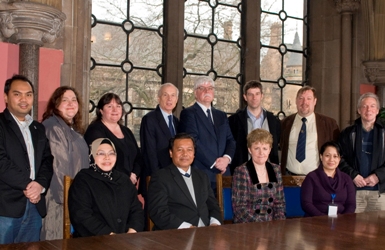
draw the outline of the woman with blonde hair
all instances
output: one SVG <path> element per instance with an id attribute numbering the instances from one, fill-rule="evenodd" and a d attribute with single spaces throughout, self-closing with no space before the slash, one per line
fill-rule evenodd
<path id="1" fill-rule="evenodd" d="M 263 129 L 254 129 L 247 137 L 247 146 L 251 159 L 235 169 L 233 177 L 232 194 L 232 202 L 234 214 L 234 223 L 258 222 L 285 219 L 285 201 L 280 166 L 267 161 L 272 147 L 273 139 L 272 135 L 267 131 Z"/>

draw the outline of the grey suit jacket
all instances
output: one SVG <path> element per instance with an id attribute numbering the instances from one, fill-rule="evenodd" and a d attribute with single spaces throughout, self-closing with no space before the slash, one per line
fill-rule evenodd
<path id="1" fill-rule="evenodd" d="M 89 148 L 82 135 L 70 128 L 60 117 L 54 115 L 43 121 L 46 131 L 46 135 L 49 141 L 52 154 L 54 157 L 53 167 L 54 171 L 50 187 L 49 192 L 58 204 L 63 204 L 63 180 L 65 175 L 71 176 L 72 179 L 82 168 L 89 168 Z"/>

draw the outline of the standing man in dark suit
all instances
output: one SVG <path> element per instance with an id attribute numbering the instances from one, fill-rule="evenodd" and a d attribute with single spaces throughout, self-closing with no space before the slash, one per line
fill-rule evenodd
<path id="1" fill-rule="evenodd" d="M 324 143 L 328 141 L 337 140 L 339 135 L 339 128 L 335 120 L 329 117 L 313 112 L 317 101 L 316 91 L 313 87 L 305 86 L 298 90 L 296 99 L 297 113 L 286 117 L 282 122 L 281 127 L 282 129 L 280 145 L 282 153 L 281 160 L 281 164 L 282 174 L 288 173 L 294 175 L 305 175 L 314 170 L 319 166 L 319 150 Z M 304 155 L 297 155 L 297 149 L 299 145 L 300 132 L 307 135 L 305 137 L 303 151 Z M 304 125 L 306 129 L 302 129 Z"/>
<path id="2" fill-rule="evenodd" d="M 10 243 L 39 241 L 40 232 L 42 224 L 42 219 L 46 214 L 45 192 L 48 188 L 53 174 L 53 158 L 51 154 L 48 141 L 45 134 L 45 130 L 43 125 L 33 120 L 29 114 L 32 108 L 34 91 L 32 83 L 26 77 L 19 75 L 15 75 L 5 82 L 4 93 L 5 102 L 7 108 L 0 115 L 0 233 L 0 244 L 6 244 Z"/>
<path id="3" fill-rule="evenodd" d="M 140 130 L 141 151 L 144 159 L 144 169 L 142 170 L 139 189 L 146 202 L 144 206 L 145 216 L 145 225 L 147 225 L 147 211 L 148 207 L 147 200 L 147 188 L 146 177 L 150 176 L 158 170 L 166 167 L 172 163 L 168 150 L 169 140 L 175 136 L 179 123 L 178 119 L 172 113 L 178 101 L 179 90 L 171 83 L 162 84 L 158 92 L 158 104 L 155 110 L 151 111 L 142 118 Z M 149 227 L 148 230 L 152 230 Z"/>
<path id="4" fill-rule="evenodd" d="M 278 146 L 280 138 L 281 128 L 279 119 L 272 113 L 262 108 L 263 90 L 262 84 L 257 81 L 253 80 L 246 83 L 243 88 L 243 95 L 244 99 L 247 103 L 247 108 L 238 111 L 229 117 L 229 124 L 234 138 L 236 142 L 236 150 L 230 166 L 231 173 L 233 173 L 235 168 L 248 161 L 249 159 L 249 155 L 247 145 L 247 135 L 253 130 L 259 128 L 265 129 L 271 133 L 273 137 L 273 141 L 272 148 L 269 155 L 269 162 L 279 165 Z"/>
<path id="5" fill-rule="evenodd" d="M 213 189 L 216 190 L 216 174 L 219 173 L 226 175 L 231 175 L 228 166 L 230 164 L 235 151 L 235 142 L 232 135 L 226 114 L 222 111 L 218 110 L 211 106 L 214 96 L 215 83 L 210 77 L 205 76 L 196 78 L 194 85 L 194 91 L 196 103 L 192 106 L 181 111 L 180 120 L 179 132 L 185 132 L 189 134 L 195 139 L 197 147 L 194 165 L 208 174 Z"/>
<path id="6" fill-rule="evenodd" d="M 148 194 L 150 216 L 155 225 L 154 230 L 177 229 L 208 226 L 221 225 L 221 215 L 219 206 L 211 188 L 209 178 L 205 173 L 198 169 L 190 167 L 194 159 L 195 149 L 194 139 L 188 134 L 183 133 L 177 135 L 170 140 L 170 149 L 169 153 L 173 163 L 167 167 L 160 170 L 153 174 L 150 181 Z"/>
<path id="7" fill-rule="evenodd" d="M 177 104 L 179 91 L 172 83 L 165 83 L 160 88 L 158 92 L 158 101 L 159 105 L 157 105 L 156 109 L 148 113 L 142 118 L 140 130 L 140 138 L 142 154 L 144 159 L 145 166 L 144 170 L 145 176 L 151 176 L 152 173 L 171 164 L 172 161 L 168 152 L 168 148 L 169 140 L 176 134 L 179 123 L 178 119 L 171 113 Z"/>

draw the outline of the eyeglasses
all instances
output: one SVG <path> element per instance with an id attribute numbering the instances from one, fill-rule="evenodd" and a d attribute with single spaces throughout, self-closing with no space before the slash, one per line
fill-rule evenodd
<path id="1" fill-rule="evenodd" d="M 208 88 L 201 86 L 197 87 L 198 90 L 206 92 L 213 91 L 214 89 L 214 87 L 206 87 Z"/>
<path id="2" fill-rule="evenodd" d="M 107 153 L 102 151 L 100 151 L 96 153 L 96 156 L 99 156 L 105 158 L 106 156 L 111 157 L 116 157 L 116 153 L 112 151 Z"/>

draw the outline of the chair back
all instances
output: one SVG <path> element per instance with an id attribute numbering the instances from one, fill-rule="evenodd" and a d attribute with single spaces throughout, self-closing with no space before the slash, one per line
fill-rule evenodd
<path id="1" fill-rule="evenodd" d="M 64 181 L 63 190 L 64 192 L 63 197 L 64 201 L 63 208 L 63 239 L 67 239 L 72 238 L 71 228 L 71 224 L 70 219 L 68 205 L 68 196 L 70 185 L 72 184 L 73 180 L 70 176 L 64 176 Z"/>
<path id="2" fill-rule="evenodd" d="M 149 215 L 149 213 L 147 210 L 147 227 L 149 231 L 152 231 L 154 226 L 154 224 Z M 149 184 L 151 179 L 151 176 L 147 176 L 146 179 L 146 187 L 148 191 Z M 148 206 L 147 207 L 148 209 Z"/>
<path id="3" fill-rule="evenodd" d="M 299 176 L 283 175 L 282 178 L 283 182 L 285 199 L 286 203 L 286 218 L 290 218 L 303 217 L 305 213 L 302 209 L 301 204 L 301 187 L 302 183 L 305 178 L 305 176 Z"/>
<path id="4" fill-rule="evenodd" d="M 231 189 L 232 185 L 232 176 L 223 176 L 222 174 L 218 174 L 217 173 L 216 178 L 217 197 L 222 216 L 222 217 L 224 224 L 232 224 L 233 222 L 233 217 L 232 198 L 232 193 Z"/>

